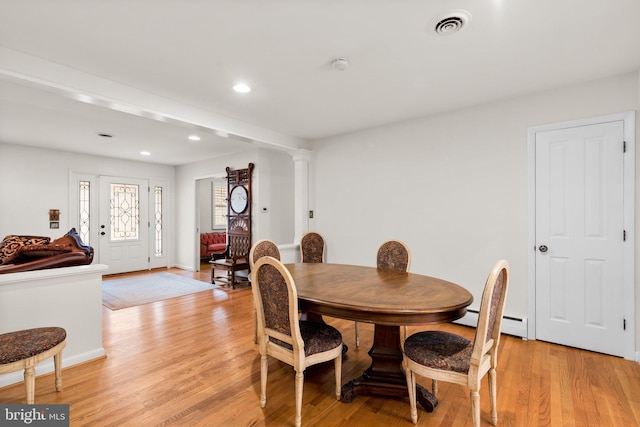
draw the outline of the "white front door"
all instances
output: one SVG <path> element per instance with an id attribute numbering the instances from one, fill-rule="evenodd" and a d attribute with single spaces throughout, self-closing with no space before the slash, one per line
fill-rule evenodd
<path id="1" fill-rule="evenodd" d="M 620 356 L 624 356 L 624 295 L 623 270 L 624 264 L 623 189 L 624 179 L 623 156 L 623 120 L 535 133 L 535 187 L 536 243 L 535 270 L 536 338 L 569 346 Z"/>
<path id="2" fill-rule="evenodd" d="M 110 266 L 107 274 L 111 274 L 149 269 L 149 242 L 148 193 L 149 185 L 147 180 L 128 178 L 101 176 L 100 181 L 100 246 L 100 263 Z"/>

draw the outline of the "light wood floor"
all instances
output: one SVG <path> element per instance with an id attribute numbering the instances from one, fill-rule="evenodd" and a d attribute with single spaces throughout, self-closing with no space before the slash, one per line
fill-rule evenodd
<path id="1" fill-rule="evenodd" d="M 63 370 L 63 391 L 55 393 L 53 374 L 37 377 L 35 403 L 70 404 L 71 426 L 153 426 L 158 425 L 203 426 L 291 426 L 294 421 L 294 374 L 290 367 L 277 361 L 270 361 L 266 409 L 259 405 L 259 354 L 253 339 L 254 324 L 251 291 L 247 287 L 234 290 L 215 289 L 151 304 L 115 311 L 103 308 L 104 344 L 108 357 Z M 618 358 L 504 335 L 500 352 L 498 375 L 499 426 L 640 426 L 640 364 Z M 408 400 L 360 395 L 350 404 L 335 400 L 333 368 L 333 364 L 310 367 L 305 374 L 302 420 L 308 426 L 411 426 Z M 471 426 L 469 397 L 464 387 L 441 383 L 439 389 L 440 404 L 432 414 L 419 409 L 419 426 Z M 353 322 L 327 318 L 327 322 L 340 329 L 350 349 L 343 361 L 343 383 L 360 375 L 369 363 L 368 350 L 372 342 L 373 326 L 360 323 L 361 347 L 355 348 Z M 0 402 L 6 404 L 24 404 L 23 384 L 0 388 Z M 481 392 L 481 425 L 489 425 L 489 403 L 485 378 Z M 472 337 L 473 329 L 454 325 L 439 327 Z M 176 273 L 209 281 L 209 272 L 194 273 L 172 269 Z"/>

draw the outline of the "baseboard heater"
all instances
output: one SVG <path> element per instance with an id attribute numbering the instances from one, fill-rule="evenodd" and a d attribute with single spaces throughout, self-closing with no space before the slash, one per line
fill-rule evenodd
<path id="1" fill-rule="evenodd" d="M 527 327 L 527 319 L 518 318 L 509 316 L 503 316 L 502 329 L 502 333 L 523 338 L 524 340 L 528 340 Z M 455 323 L 467 326 L 476 327 L 478 320 L 478 310 L 468 309 L 466 316 L 453 322 Z"/>

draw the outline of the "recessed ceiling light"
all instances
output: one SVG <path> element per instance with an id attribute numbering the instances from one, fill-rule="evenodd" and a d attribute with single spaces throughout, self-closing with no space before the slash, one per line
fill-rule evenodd
<path id="1" fill-rule="evenodd" d="M 199 136 L 195 135 L 190 135 L 188 138 L 189 140 L 194 141 L 199 141 L 201 138 Z"/>
<path id="2" fill-rule="evenodd" d="M 242 83 L 238 83 L 233 86 L 234 91 L 241 93 L 247 93 L 251 91 L 251 88 L 246 84 Z"/>
<path id="3" fill-rule="evenodd" d="M 140 154 L 144 156 L 148 156 L 152 154 L 148 151 L 141 151 Z"/>

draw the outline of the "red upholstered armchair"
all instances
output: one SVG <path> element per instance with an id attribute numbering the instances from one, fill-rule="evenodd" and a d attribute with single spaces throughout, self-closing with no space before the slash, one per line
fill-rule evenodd
<path id="1" fill-rule="evenodd" d="M 209 233 L 200 233 L 200 258 L 222 258 L 226 250 L 226 232 L 211 232 Z"/>

